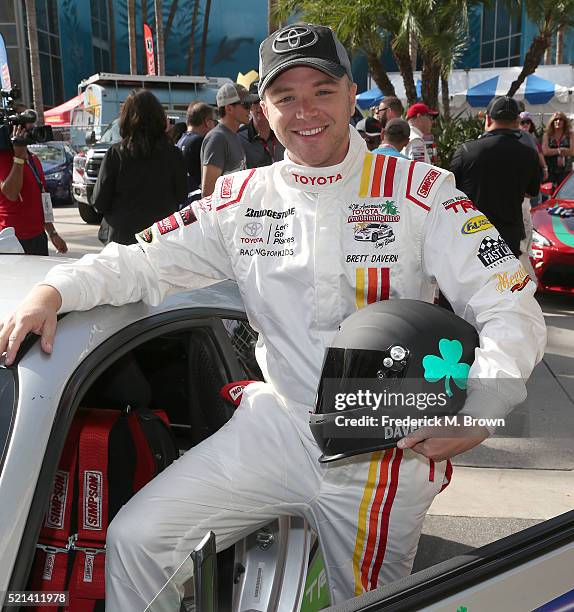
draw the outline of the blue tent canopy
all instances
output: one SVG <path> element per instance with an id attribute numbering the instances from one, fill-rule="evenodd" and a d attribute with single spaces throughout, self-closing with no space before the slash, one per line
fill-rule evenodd
<path id="1" fill-rule="evenodd" d="M 361 109 L 365 110 L 375 105 L 378 105 L 384 96 L 378 86 L 376 86 L 356 96 L 356 100 L 357 104 Z"/>
<path id="2" fill-rule="evenodd" d="M 384 99 L 384 95 L 381 91 L 378 86 L 374 86 L 374 87 L 357 95 L 356 100 L 357 105 L 363 110 L 365 110 L 380 103 Z M 420 79 L 415 83 L 417 96 L 420 100 L 422 96 L 421 91 L 422 83 Z"/>
<path id="3" fill-rule="evenodd" d="M 549 102 L 555 94 L 555 84 L 547 80 L 534 75 L 527 76 L 525 91 L 525 99 L 531 104 L 545 104 Z"/>
<path id="4" fill-rule="evenodd" d="M 502 77 L 496 76 L 479 83 L 468 89 L 466 93 L 466 99 L 470 106 L 476 108 L 485 108 L 495 96 L 502 96 L 506 94 L 510 86 L 515 75 L 510 74 Z M 518 91 L 516 97 L 521 99 L 522 95 L 528 103 L 535 105 L 547 104 L 556 94 L 556 87 L 555 83 L 534 75 L 529 75 Z"/>
<path id="5" fill-rule="evenodd" d="M 496 94 L 499 77 L 495 76 L 472 87 L 467 90 L 466 95 L 467 101 L 471 107 L 487 107 L 490 101 Z"/>

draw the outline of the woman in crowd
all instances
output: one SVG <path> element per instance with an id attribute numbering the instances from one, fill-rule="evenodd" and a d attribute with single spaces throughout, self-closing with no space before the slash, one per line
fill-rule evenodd
<path id="1" fill-rule="evenodd" d="M 94 191 L 94 207 L 104 215 L 104 219 L 109 227 L 108 242 L 114 241 L 123 244 L 136 243 L 135 234 L 174 212 L 187 193 L 187 177 L 181 152 L 168 139 L 166 132 L 166 116 L 163 108 L 155 96 L 148 90 L 133 90 L 123 105 L 119 122 L 121 142 L 111 146 L 105 155 Z"/>
<path id="2" fill-rule="evenodd" d="M 542 144 L 542 150 L 546 160 L 548 168 L 548 178 L 555 186 L 560 184 L 572 169 L 572 157 L 574 154 L 574 135 L 572 134 L 570 122 L 564 113 L 558 112 L 553 114 L 549 121 L 544 134 Z"/>

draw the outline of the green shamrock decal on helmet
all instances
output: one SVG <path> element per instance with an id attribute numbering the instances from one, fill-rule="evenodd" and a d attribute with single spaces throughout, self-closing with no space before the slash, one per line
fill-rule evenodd
<path id="1" fill-rule="evenodd" d="M 463 350 L 462 343 L 458 340 L 450 340 L 442 338 L 439 342 L 439 350 L 441 357 L 434 355 L 426 355 L 422 362 L 425 369 L 424 378 L 429 382 L 433 383 L 445 378 L 445 388 L 448 396 L 452 397 L 453 393 L 450 387 L 451 377 L 459 389 L 466 389 L 470 365 L 463 363 L 459 363 Z"/>

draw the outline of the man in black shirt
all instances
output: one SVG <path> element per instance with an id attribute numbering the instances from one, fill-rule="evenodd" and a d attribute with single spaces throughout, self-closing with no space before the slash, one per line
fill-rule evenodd
<path id="1" fill-rule="evenodd" d="M 193 102 L 188 106 L 186 118 L 187 130 L 177 143 L 177 147 L 181 150 L 184 158 L 188 180 L 188 194 L 187 201 L 181 204 L 186 204 L 201 197 L 200 190 L 194 197 L 190 194 L 201 189 L 201 146 L 205 135 L 218 124 L 215 118 L 215 112 L 213 108 L 207 104 L 202 102 Z"/>
<path id="2" fill-rule="evenodd" d="M 478 210 L 485 214 L 517 257 L 520 255 L 520 242 L 525 236 L 522 212 L 522 204 L 524 197 L 534 197 L 539 193 L 540 181 L 538 157 L 535 151 L 521 142 L 518 126 L 519 108 L 518 104 L 513 98 L 499 97 L 492 100 L 487 109 L 485 124 L 486 133 L 476 140 L 466 142 L 459 147 L 452 158 L 451 169 L 455 176 L 457 187 L 465 193 L 473 202 Z"/>

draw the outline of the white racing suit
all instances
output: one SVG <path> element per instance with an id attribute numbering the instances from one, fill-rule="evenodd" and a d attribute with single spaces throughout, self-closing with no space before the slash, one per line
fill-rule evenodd
<path id="1" fill-rule="evenodd" d="M 541 311 L 533 296 L 535 287 L 495 230 L 455 186 L 452 174 L 422 163 L 369 153 L 360 135 L 351 127 L 350 149 L 342 164 L 315 169 L 294 164 L 288 158 L 271 166 L 219 178 L 213 195 L 164 220 L 138 235 L 138 246 L 108 245 L 100 255 L 54 269 L 45 281 L 63 293 L 62 311 L 140 300 L 157 304 L 170 292 L 227 278 L 237 280 L 251 325 L 259 332 L 257 358 L 267 382 L 250 385 L 233 418 L 216 434 L 188 452 L 143 489 L 118 514 L 108 530 L 107 612 L 141 611 L 210 528 L 215 532 L 219 548 L 225 548 L 280 514 L 303 515 L 319 535 L 333 601 L 338 602 L 407 575 L 411 570 L 425 513 L 445 482 L 446 462 L 435 463 L 409 450 L 390 450 L 319 465 L 320 452 L 307 425 L 321 371 L 323 357 L 342 320 L 357 309 L 377 300 L 408 298 L 433 302 L 437 282 L 457 313 L 478 328 L 481 344 L 470 372 L 465 412 L 474 415 L 505 414 L 526 396 L 524 382 L 544 353 L 545 329 Z M 180 593 L 171 585 L 171 606 L 160 609 L 177 610 Z M 510 379 L 517 383 L 508 389 L 503 382 Z"/>

